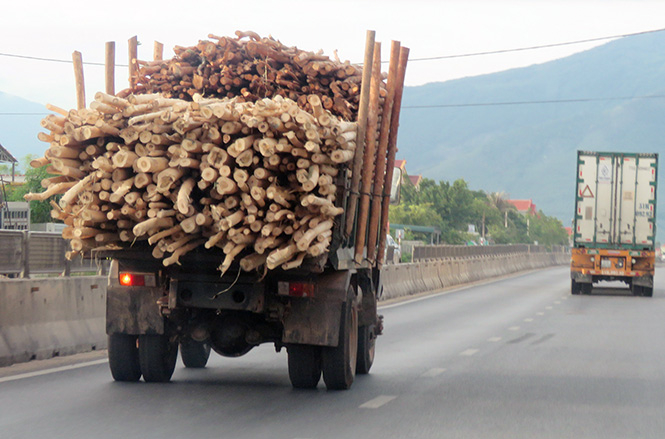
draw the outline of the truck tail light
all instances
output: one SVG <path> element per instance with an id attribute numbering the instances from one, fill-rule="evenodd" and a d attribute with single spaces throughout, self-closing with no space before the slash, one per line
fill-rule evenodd
<path id="1" fill-rule="evenodd" d="M 294 297 L 314 297 L 315 284 L 308 282 L 278 282 L 278 294 L 280 295 Z"/>
<path id="2" fill-rule="evenodd" d="M 156 286 L 156 279 L 155 275 L 149 274 L 139 274 L 133 273 L 123 272 L 119 274 L 119 282 L 121 286 L 126 286 L 130 287 L 135 286 L 145 286 L 152 287 Z"/>

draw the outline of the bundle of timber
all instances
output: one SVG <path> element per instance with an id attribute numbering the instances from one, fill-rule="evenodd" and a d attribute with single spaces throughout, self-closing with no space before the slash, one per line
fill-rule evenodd
<path id="1" fill-rule="evenodd" d="M 306 98 L 310 94 L 320 95 L 323 106 L 333 114 L 346 120 L 356 120 L 359 104 L 363 68 L 338 59 L 332 60 L 324 55 L 286 46 L 271 38 L 262 38 L 254 32 L 237 32 L 237 38 L 208 36 L 212 41 L 200 41 L 195 47 L 175 47 L 175 56 L 172 60 L 136 61 L 137 65 L 132 65 L 131 87 L 119 93 L 121 97 L 130 93 L 162 93 L 167 97 L 189 100 L 197 93 L 210 97 L 228 98 L 241 97 L 249 102 L 266 97 L 282 96 L 296 101 L 302 109 L 312 110 Z"/>
<path id="2" fill-rule="evenodd" d="M 305 111 L 294 101 L 279 94 L 250 102 L 245 98 L 205 98 L 194 94 L 191 101 L 165 97 L 161 94 L 132 94 L 122 97 L 99 92 L 88 109 L 66 111 L 52 107 L 61 115 L 49 115 L 41 123 L 51 134 L 40 133 L 40 139 L 51 143 L 44 157 L 34 161 L 33 166 L 50 165 L 48 171 L 59 176 L 43 180 L 46 192 L 26 195 L 27 200 L 44 200 L 55 194 L 63 194 L 51 214 L 67 224 L 62 236 L 71 239 L 72 254 L 107 246 L 129 247 L 136 240 L 146 240 L 153 248 L 152 254 L 167 266 L 176 263 L 182 255 L 199 247 L 220 247 L 225 255 L 220 267 L 223 274 L 238 257 L 245 272 L 259 267 L 291 269 L 300 266 L 305 258 L 325 255 L 331 240 L 334 218 L 344 212 L 336 205 L 338 186 L 335 181 L 343 166 L 354 158 L 357 124 L 340 119 L 327 110 L 317 94 L 305 96 L 309 111 Z"/>

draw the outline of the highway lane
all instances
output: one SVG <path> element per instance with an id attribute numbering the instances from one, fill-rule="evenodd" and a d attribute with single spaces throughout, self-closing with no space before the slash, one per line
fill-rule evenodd
<path id="1" fill-rule="evenodd" d="M 13 380 L 0 378 L 0 438 L 120 438 L 340 438 L 634 438 L 662 438 L 665 433 L 665 286 L 659 271 L 653 299 L 628 296 L 626 290 L 598 289 L 593 296 L 570 296 L 567 267 L 534 272 L 381 308 L 386 324 L 385 334 L 378 340 L 376 361 L 371 375 L 358 377 L 350 392 L 327 392 L 322 383 L 313 391 L 291 390 L 287 374 L 285 351 L 276 355 L 271 346 L 262 346 L 239 360 L 214 356 L 206 370 L 177 369 L 172 384 L 112 383 L 106 363 Z"/>

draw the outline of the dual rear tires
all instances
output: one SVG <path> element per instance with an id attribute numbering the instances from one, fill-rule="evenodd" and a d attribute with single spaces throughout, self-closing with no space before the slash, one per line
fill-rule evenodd
<path id="1" fill-rule="evenodd" d="M 634 296 L 652 297 L 653 295 L 653 287 L 640 286 L 638 285 L 633 284 L 631 287 L 631 291 Z"/>
<path id="2" fill-rule="evenodd" d="M 141 375 L 146 382 L 169 382 L 175 369 L 178 350 L 178 343 L 165 334 L 131 335 L 127 334 L 110 334 L 108 339 L 109 364 L 114 381 L 135 382 L 140 380 Z M 211 350 L 208 345 L 191 340 L 181 344 L 181 353 L 183 361 L 186 367 L 200 368 L 205 367 Z"/>
<path id="3" fill-rule="evenodd" d="M 571 293 L 574 295 L 584 294 L 585 295 L 590 295 L 592 291 L 592 284 L 590 283 L 582 283 L 576 282 L 573 278 L 571 281 Z"/>
<path id="4" fill-rule="evenodd" d="M 342 306 L 340 325 L 339 341 L 337 347 L 325 347 L 309 345 L 291 345 L 287 346 L 289 377 L 294 388 L 309 389 L 317 387 L 322 375 L 328 390 L 345 390 L 350 388 L 354 380 L 358 363 L 362 364 L 362 373 L 367 373 L 373 359 L 373 344 L 370 352 L 360 352 L 359 348 L 368 349 L 370 345 L 369 340 L 363 340 L 359 347 L 359 339 L 368 332 L 358 329 L 358 311 L 353 291 L 350 291 L 349 299 Z M 359 356 L 364 360 L 359 362 Z"/>

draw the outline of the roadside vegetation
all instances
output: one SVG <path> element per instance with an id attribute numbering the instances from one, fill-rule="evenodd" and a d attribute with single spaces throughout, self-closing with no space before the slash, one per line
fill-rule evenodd
<path id="1" fill-rule="evenodd" d="M 492 244 L 503 244 L 536 243 L 547 246 L 568 244 L 568 235 L 559 219 L 545 215 L 541 210 L 535 215 L 526 215 L 519 212 L 506 199 L 505 194 L 470 190 L 466 182 L 460 178 L 452 183 L 444 181 L 437 182 L 426 178 L 421 181 L 418 191 L 408 180 L 402 187 L 400 205 L 391 206 L 389 221 L 393 224 L 432 226 L 441 229 L 441 243 L 459 245 L 468 244 L 475 245 L 484 242 Z M 425 239 L 425 237 L 407 230 L 405 238 L 409 240 Z M 473 225 L 476 233 L 469 233 L 469 225 Z"/>

